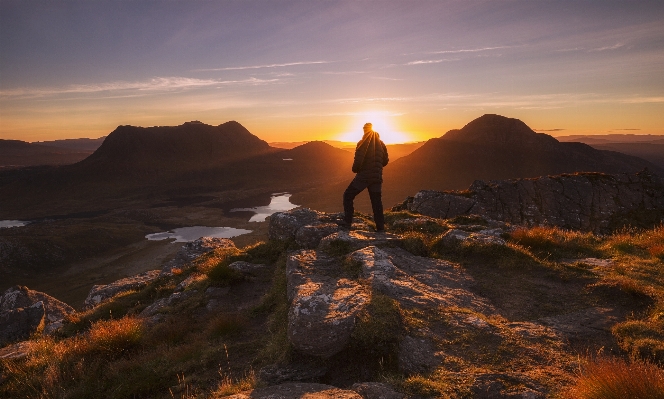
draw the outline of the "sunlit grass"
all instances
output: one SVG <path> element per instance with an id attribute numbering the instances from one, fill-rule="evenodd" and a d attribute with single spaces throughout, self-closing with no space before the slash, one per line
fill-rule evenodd
<path id="1" fill-rule="evenodd" d="M 617 358 L 602 358 L 588 361 L 583 365 L 577 380 L 565 397 L 572 399 L 664 399 L 664 371 L 653 364 L 641 361 L 628 362 Z"/>

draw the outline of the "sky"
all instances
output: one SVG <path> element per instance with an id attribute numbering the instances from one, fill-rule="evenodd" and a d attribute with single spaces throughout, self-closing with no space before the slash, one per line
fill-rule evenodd
<path id="1" fill-rule="evenodd" d="M 214 126 L 234 119 L 265 141 L 301 141 L 327 139 L 358 140 L 368 120 L 387 142 L 417 141 L 438 137 L 488 112 L 520 119 L 537 131 L 554 135 L 622 133 L 664 134 L 664 1 L 558 0 L 425 1 L 421 0 L 288 1 L 284 0 L 187 1 L 125 0 L 60 1 L 0 0 L 0 138 L 32 141 L 105 136 L 119 125 L 178 125 L 195 119 Z"/>

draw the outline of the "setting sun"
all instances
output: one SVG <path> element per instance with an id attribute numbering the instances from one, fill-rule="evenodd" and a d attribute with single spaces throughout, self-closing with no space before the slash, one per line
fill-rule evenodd
<path id="1" fill-rule="evenodd" d="M 357 142 L 362 136 L 362 126 L 369 121 L 373 126 L 373 130 L 379 133 L 380 137 L 385 144 L 393 144 L 404 143 L 412 140 L 407 134 L 399 131 L 394 126 L 392 119 L 393 114 L 386 111 L 368 111 L 370 112 L 358 113 L 346 132 L 340 134 L 337 139 L 344 142 Z"/>

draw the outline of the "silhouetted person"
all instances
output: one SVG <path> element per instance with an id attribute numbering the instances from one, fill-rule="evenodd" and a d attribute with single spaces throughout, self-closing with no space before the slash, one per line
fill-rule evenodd
<path id="1" fill-rule="evenodd" d="M 364 134 L 361 140 L 357 143 L 352 170 L 356 175 L 345 191 L 343 197 L 344 215 L 344 227 L 351 228 L 354 210 L 353 203 L 354 199 L 359 193 L 368 188 L 370 198 L 376 226 L 376 230 L 380 232 L 384 231 L 384 217 L 381 197 L 382 179 L 382 168 L 388 164 L 388 154 L 386 146 L 380 139 L 378 133 L 373 131 L 371 123 L 366 123 L 363 128 Z"/>

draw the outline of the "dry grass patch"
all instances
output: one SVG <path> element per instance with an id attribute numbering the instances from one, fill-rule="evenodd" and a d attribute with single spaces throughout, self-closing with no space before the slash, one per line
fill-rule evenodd
<path id="1" fill-rule="evenodd" d="M 529 249 L 534 253 L 541 257 L 552 257 L 557 259 L 567 257 L 571 258 L 578 257 L 601 256 L 602 252 L 598 250 L 598 245 L 601 240 L 592 233 L 566 230 L 557 227 L 539 226 L 529 228 L 519 228 L 509 234 L 510 240 Z"/>
<path id="2" fill-rule="evenodd" d="M 601 358 L 587 361 L 582 367 L 577 380 L 573 387 L 566 393 L 565 397 L 571 399 L 664 399 L 664 371 L 653 364 L 641 361 L 628 362 L 615 358 Z"/>

